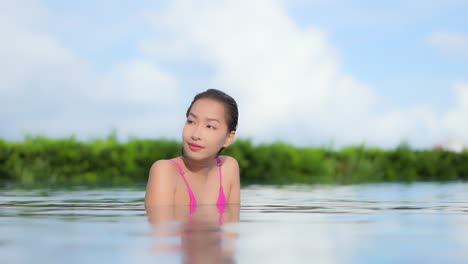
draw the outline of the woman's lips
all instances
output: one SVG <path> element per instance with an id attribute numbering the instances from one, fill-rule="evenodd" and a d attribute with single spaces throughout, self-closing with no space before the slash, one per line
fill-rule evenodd
<path id="1" fill-rule="evenodd" d="M 188 144 L 191 150 L 193 151 L 197 151 L 202 149 L 205 148 L 196 144 L 190 143 Z"/>

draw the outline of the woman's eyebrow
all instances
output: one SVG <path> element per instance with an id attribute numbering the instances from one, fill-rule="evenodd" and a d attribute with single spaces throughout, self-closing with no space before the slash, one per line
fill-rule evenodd
<path id="1" fill-rule="evenodd" d="M 206 118 L 207 121 L 215 121 L 221 124 L 221 123 L 218 119 L 214 118 Z M 194 118 L 198 119 L 198 116 L 191 112 L 190 111 L 189 115 L 194 117 Z"/>
<path id="2" fill-rule="evenodd" d="M 221 123 L 218 119 L 214 118 L 207 118 L 208 121 L 215 121 L 219 123 Z"/>

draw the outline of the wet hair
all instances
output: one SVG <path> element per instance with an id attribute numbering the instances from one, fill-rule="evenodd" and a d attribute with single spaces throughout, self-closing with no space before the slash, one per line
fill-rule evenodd
<path id="1" fill-rule="evenodd" d="M 186 112 L 186 116 L 187 118 L 193 105 L 197 100 L 202 99 L 211 99 L 216 101 L 224 105 L 226 114 L 226 118 L 228 126 L 228 132 L 235 131 L 237 130 L 238 118 L 238 109 L 236 101 L 232 97 L 221 91 L 214 89 L 209 89 L 204 92 L 197 94 L 194 98 Z"/>
<path id="2" fill-rule="evenodd" d="M 186 117 L 188 117 L 191 109 L 193 105 L 197 100 L 202 99 L 211 99 L 216 101 L 224 105 L 224 106 L 228 128 L 228 132 L 235 131 L 237 130 L 238 120 L 238 109 L 236 101 L 232 97 L 225 93 L 219 90 L 215 89 L 209 89 L 196 95 L 190 105 L 186 112 Z M 224 148 L 221 148 L 217 155 L 219 155 Z"/>

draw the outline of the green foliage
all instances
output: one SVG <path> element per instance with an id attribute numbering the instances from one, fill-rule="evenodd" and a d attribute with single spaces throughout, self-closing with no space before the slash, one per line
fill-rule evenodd
<path id="1" fill-rule="evenodd" d="M 393 150 L 384 150 L 373 148 L 367 148 L 363 145 L 347 147 L 335 152 L 330 148 L 300 148 L 280 142 L 255 146 L 250 139 L 239 139 L 222 153 L 235 157 L 240 165 L 242 184 L 259 183 L 277 184 L 310 183 L 349 184 L 371 182 L 449 181 L 468 179 L 468 152 L 458 153 L 443 151 L 415 151 L 410 149 L 407 144 L 402 144 Z M 77 141 L 75 137 L 64 139 L 51 139 L 39 136 L 26 136 L 23 142 L 9 142 L 0 139 L 0 183 L 27 186 L 73 185 L 100 186 L 106 185 L 121 186 L 144 185 L 147 180 L 149 169 L 156 160 L 176 157 L 181 154 L 181 145 L 178 141 L 166 140 L 132 139 L 124 143 L 119 143 L 115 132 L 103 140 L 97 139 L 86 142 Z"/>
<path id="2" fill-rule="evenodd" d="M 102 185 L 133 185 L 147 181 L 149 168 L 155 160 L 177 156 L 180 150 L 180 143 L 169 140 L 132 140 L 126 143 L 119 143 L 113 134 L 105 140 L 98 139 L 88 142 L 79 142 L 73 137 L 66 139 L 49 139 L 42 137 L 33 137 L 27 136 L 22 143 L 11 143 L 0 140 L 0 180 L 3 184 L 10 183 L 26 186 L 33 185 L 85 185 L 89 186 Z"/>

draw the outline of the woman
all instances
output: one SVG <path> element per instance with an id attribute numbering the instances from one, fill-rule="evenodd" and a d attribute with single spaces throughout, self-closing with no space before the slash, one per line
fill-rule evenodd
<path id="1" fill-rule="evenodd" d="M 210 89 L 206 91 L 196 95 L 186 113 L 187 119 L 183 131 L 183 155 L 170 160 L 159 160 L 152 165 L 147 186 L 145 201 L 145 206 L 147 210 L 152 207 L 162 205 L 190 205 L 190 215 L 198 204 L 217 204 L 219 209 L 227 204 L 240 204 L 240 188 L 239 165 L 234 158 L 227 156 L 219 156 L 220 152 L 232 143 L 236 133 L 238 118 L 238 112 L 237 105 L 234 99 L 225 93 L 215 89 Z"/>

